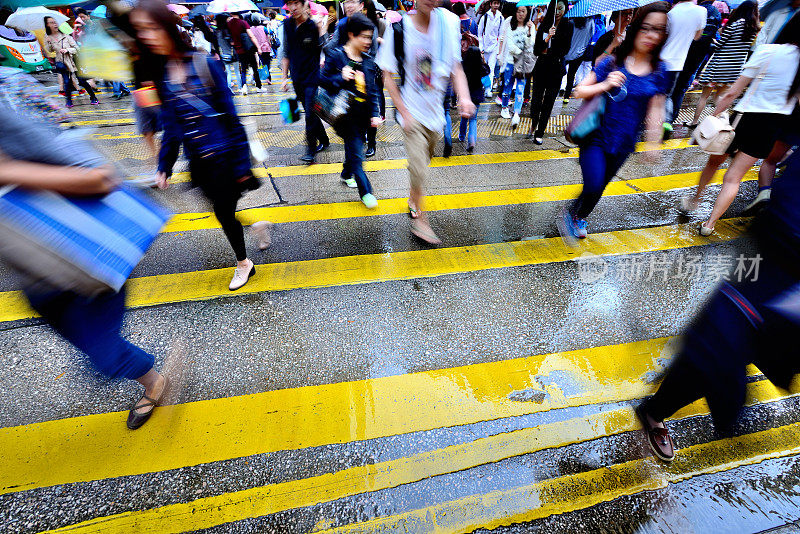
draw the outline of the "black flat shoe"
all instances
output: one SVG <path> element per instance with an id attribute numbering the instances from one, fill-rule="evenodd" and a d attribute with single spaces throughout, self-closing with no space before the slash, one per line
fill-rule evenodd
<path id="1" fill-rule="evenodd" d="M 329 142 L 325 142 L 318 145 L 316 149 L 316 153 L 319 153 L 329 148 L 330 144 Z"/>
<path id="2" fill-rule="evenodd" d="M 313 154 L 309 154 L 307 153 L 300 158 L 301 161 L 307 164 L 313 164 L 315 161 L 315 155 Z"/>
<path id="3" fill-rule="evenodd" d="M 160 397 L 156 399 L 143 395 L 134 405 L 130 411 L 127 421 L 127 427 L 131 430 L 135 430 L 141 427 L 151 416 L 155 408 L 163 398 L 168 388 L 169 382 L 165 375 L 165 383 Z M 135 410 L 150 407 L 148 411 L 144 413 L 137 413 Z M 142 403 L 140 402 L 144 399 L 146 402 Z"/>
<path id="4" fill-rule="evenodd" d="M 366 150 L 365 155 L 366 158 L 371 158 L 375 156 L 376 155 L 376 151 L 375 147 L 370 147 Z"/>
<path id="5" fill-rule="evenodd" d="M 445 144 L 443 152 L 443 156 L 444 158 L 448 158 L 451 156 L 452 152 L 452 144 Z"/>

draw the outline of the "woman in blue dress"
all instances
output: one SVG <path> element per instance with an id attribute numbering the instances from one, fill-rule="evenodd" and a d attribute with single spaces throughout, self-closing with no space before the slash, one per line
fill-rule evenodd
<path id="1" fill-rule="evenodd" d="M 574 91 L 574 96 L 581 99 L 606 98 L 606 105 L 600 127 L 580 146 L 579 161 L 583 178 L 583 189 L 580 195 L 569 207 L 564 209 L 558 220 L 559 231 L 566 244 L 574 246 L 577 240 L 587 236 L 586 219 L 599 201 L 606 186 L 633 151 L 642 130 L 646 124 L 648 142 L 655 146 L 660 140 L 665 96 L 669 88 L 664 67 L 659 58 L 660 52 L 667 35 L 667 14 L 670 5 L 661 1 L 642 6 L 628 28 L 625 39 L 612 56 L 602 60 Z M 655 157 L 656 152 L 648 152 L 648 157 Z"/>

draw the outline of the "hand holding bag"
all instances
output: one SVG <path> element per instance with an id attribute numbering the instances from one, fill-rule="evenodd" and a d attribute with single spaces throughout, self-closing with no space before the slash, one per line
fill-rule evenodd
<path id="1" fill-rule="evenodd" d="M 324 121 L 334 126 L 349 113 L 350 107 L 354 97 L 353 93 L 343 88 L 333 95 L 324 88 L 320 87 L 317 94 L 312 107 L 313 112 L 319 116 Z"/>

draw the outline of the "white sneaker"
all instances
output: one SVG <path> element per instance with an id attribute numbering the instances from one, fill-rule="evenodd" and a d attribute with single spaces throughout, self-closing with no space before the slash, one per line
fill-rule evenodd
<path id="1" fill-rule="evenodd" d="M 341 178 L 341 182 L 348 186 L 350 188 L 354 189 L 358 187 L 357 183 L 353 177 L 347 179 Z"/>
<path id="2" fill-rule="evenodd" d="M 259 250 L 266 250 L 271 244 L 271 233 L 274 223 L 267 221 L 257 221 L 251 225 L 251 232 L 259 240 Z"/>
<path id="3" fill-rule="evenodd" d="M 520 117 L 518 113 L 515 113 L 512 118 L 511 123 L 512 127 L 515 128 L 519 125 L 520 121 Z"/>
<path id="4" fill-rule="evenodd" d="M 244 84 L 241 89 L 241 95 L 242 95 L 246 96 L 248 93 L 248 88 L 246 84 Z"/>
<path id="5" fill-rule="evenodd" d="M 771 187 L 763 190 L 759 191 L 755 199 L 749 204 L 744 208 L 743 213 L 748 213 L 752 211 L 763 203 L 765 203 L 769 201 L 771 197 Z"/>
<path id="6" fill-rule="evenodd" d="M 511 117 L 511 115 L 509 110 L 507 107 L 503 107 L 501 111 L 501 117 L 505 119 L 510 119 Z"/>
<path id="7" fill-rule="evenodd" d="M 250 91 L 255 94 L 260 93 L 261 89 L 257 87 L 255 87 Z"/>
<path id="8" fill-rule="evenodd" d="M 486 92 L 485 90 L 485 95 L 484 95 L 486 99 L 491 99 L 492 95 L 492 91 L 491 90 L 487 90 Z"/>
<path id="9" fill-rule="evenodd" d="M 708 227 L 706 224 L 707 221 L 700 223 L 699 228 L 699 234 L 702 236 L 710 236 L 714 231 L 714 227 Z"/>
<path id="10" fill-rule="evenodd" d="M 255 273 L 255 268 L 253 263 L 248 259 L 248 265 L 245 267 L 236 267 L 234 273 L 234 274 L 229 286 L 229 290 L 234 291 L 244 286 Z"/>

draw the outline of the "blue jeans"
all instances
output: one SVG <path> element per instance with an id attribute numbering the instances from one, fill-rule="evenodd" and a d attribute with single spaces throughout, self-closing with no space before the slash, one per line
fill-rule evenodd
<path id="1" fill-rule="evenodd" d="M 593 210 L 600 199 L 605 188 L 628 157 L 629 153 L 612 154 L 608 153 L 600 146 L 594 144 L 590 144 L 580 148 L 579 155 L 579 163 L 582 171 L 583 181 L 583 188 L 581 193 L 571 206 L 569 212 L 578 219 L 585 219 Z"/>
<path id="2" fill-rule="evenodd" d="M 154 366 L 154 357 L 122 338 L 120 334 L 124 315 L 125 287 L 118 293 L 107 293 L 92 299 L 68 292 L 55 291 L 44 293 L 26 292 L 32 306 L 61 336 L 87 355 L 96 368 L 104 374 L 112 378 L 138 379 L 147 373 Z"/>
<path id="3" fill-rule="evenodd" d="M 312 111 L 318 88 L 317 84 L 311 85 L 304 85 L 293 79 L 296 94 L 298 99 L 302 100 L 303 108 L 305 112 L 305 129 L 307 144 L 307 153 L 312 155 L 316 153 L 317 146 L 320 144 L 325 145 L 329 143 L 329 139 L 320 118 Z"/>
<path id="4" fill-rule="evenodd" d="M 478 111 L 480 104 L 476 102 L 476 110 L 472 117 L 468 119 L 462 117 L 460 121 L 460 125 L 459 140 L 463 141 L 467 138 L 467 144 L 474 147 L 477 143 L 477 121 Z"/>
<path id="5" fill-rule="evenodd" d="M 129 89 L 125 85 L 123 82 L 111 82 L 114 96 L 117 97 L 124 93 L 130 93 Z"/>
<path id="6" fill-rule="evenodd" d="M 507 64 L 505 72 L 505 80 L 504 89 L 502 95 L 502 106 L 506 108 L 509 104 L 510 95 L 513 89 L 515 93 L 514 113 L 518 114 L 521 110 L 524 102 L 524 91 L 526 83 L 526 78 L 517 79 L 514 75 L 514 66 L 511 64 Z"/>
<path id="7" fill-rule="evenodd" d="M 342 179 L 354 178 L 357 184 L 360 198 L 373 191 L 370 183 L 363 168 L 364 152 L 364 145 L 366 128 L 358 125 L 347 125 L 346 122 L 340 126 L 337 126 L 337 134 L 344 140 L 345 159 L 342 172 Z"/>
<path id="8" fill-rule="evenodd" d="M 446 92 L 444 100 L 444 112 L 445 120 L 444 137 L 444 141 L 445 145 L 452 145 L 452 122 L 450 110 L 451 108 L 452 91 L 452 87 L 448 87 L 448 89 Z"/>

